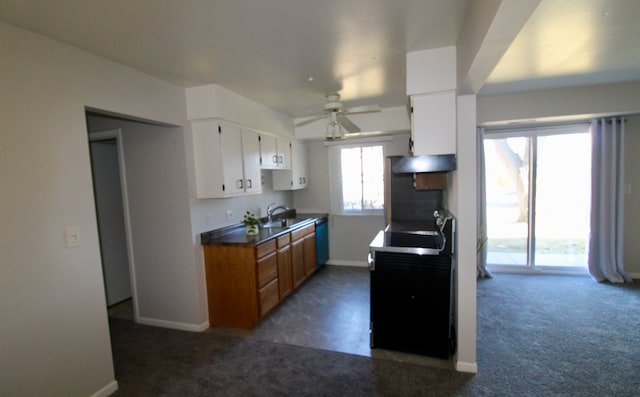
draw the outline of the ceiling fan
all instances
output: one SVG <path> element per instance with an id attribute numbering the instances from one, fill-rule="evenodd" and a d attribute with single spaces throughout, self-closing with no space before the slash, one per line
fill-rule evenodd
<path id="1" fill-rule="evenodd" d="M 344 138 L 343 128 L 350 133 L 354 133 L 361 132 L 361 129 L 349 119 L 345 115 L 380 112 L 381 108 L 377 105 L 370 105 L 354 107 L 348 109 L 344 109 L 338 93 L 326 95 L 327 102 L 324 106 L 324 114 L 308 119 L 296 124 L 296 126 L 302 126 L 317 121 L 326 117 L 329 121 L 326 130 L 326 139 L 331 140 Z"/>

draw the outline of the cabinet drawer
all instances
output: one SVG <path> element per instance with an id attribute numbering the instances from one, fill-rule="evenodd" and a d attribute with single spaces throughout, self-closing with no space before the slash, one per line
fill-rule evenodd
<path id="1" fill-rule="evenodd" d="M 265 286 L 259 290 L 260 310 L 260 316 L 262 317 L 275 307 L 279 303 L 278 286 L 278 279 L 275 279 L 269 283 Z"/>
<path id="2" fill-rule="evenodd" d="M 258 286 L 259 288 L 263 286 L 271 281 L 277 277 L 277 257 L 275 252 L 261 259 L 257 263 L 257 270 Z"/>
<path id="3" fill-rule="evenodd" d="M 300 239 L 309 234 L 313 233 L 315 230 L 315 223 L 314 225 L 313 223 L 309 225 L 299 229 L 292 231 L 291 234 L 292 241 L 295 241 Z"/>
<path id="4" fill-rule="evenodd" d="M 277 247 L 280 248 L 290 244 L 290 240 L 291 238 L 290 234 L 287 234 L 277 238 Z"/>
<path id="5" fill-rule="evenodd" d="M 273 239 L 270 240 L 257 246 L 256 248 L 257 254 L 257 258 L 260 258 L 276 250 L 276 241 Z"/>

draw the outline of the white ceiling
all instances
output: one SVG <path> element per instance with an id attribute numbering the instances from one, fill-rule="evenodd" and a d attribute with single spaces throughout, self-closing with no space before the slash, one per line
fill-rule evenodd
<path id="1" fill-rule="evenodd" d="M 563 87 L 633 81 L 640 81 L 640 0 L 543 0 L 493 71 L 480 93 L 481 95 Z"/>
<path id="2" fill-rule="evenodd" d="M 302 117 L 319 113 L 328 93 L 338 91 L 347 107 L 372 104 L 388 107 L 405 105 L 405 52 L 457 44 L 468 0 L 163 0 L 82 1 L 74 0 L 0 0 L 0 20 L 62 41 L 185 87 L 215 83 L 293 117 Z M 491 75 L 481 94 L 487 94 L 577 84 L 633 80 L 640 80 L 640 0 L 542 0 L 540 5 Z"/>

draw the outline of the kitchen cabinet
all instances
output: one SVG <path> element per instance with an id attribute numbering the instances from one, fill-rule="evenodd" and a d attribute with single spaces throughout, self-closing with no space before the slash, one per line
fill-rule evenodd
<path id="1" fill-rule="evenodd" d="M 317 267 L 316 248 L 316 233 L 312 232 L 304 237 L 303 248 L 304 246 L 304 251 L 303 256 L 305 277 L 311 276 L 315 271 Z"/>
<path id="2" fill-rule="evenodd" d="M 261 194 L 259 134 L 216 119 L 192 120 L 192 140 L 193 146 L 196 183 L 196 198 L 205 198 L 230 197 L 248 194 Z"/>
<path id="3" fill-rule="evenodd" d="M 293 290 L 292 267 L 292 261 L 290 239 L 290 234 L 285 235 L 277 238 L 277 259 L 279 287 L 279 295 L 281 300 L 288 296 Z"/>
<path id="4" fill-rule="evenodd" d="M 315 223 L 311 223 L 274 237 L 257 245 L 231 244 L 203 244 L 210 326 L 216 326 L 249 329 L 253 328 L 311 275 L 316 270 Z"/>
<path id="5" fill-rule="evenodd" d="M 315 246 L 315 223 L 291 232 L 291 245 L 292 267 L 292 276 L 295 289 L 304 282 L 316 269 Z M 311 262 L 313 262 L 313 268 L 311 268 Z"/>
<path id="6" fill-rule="evenodd" d="M 411 150 L 413 155 L 452 154 L 456 154 L 456 94 L 454 89 L 444 91 L 410 96 L 412 109 L 411 120 Z"/>
<path id="7" fill-rule="evenodd" d="M 291 169 L 291 144 L 289 139 L 266 134 L 260 134 L 260 144 L 261 166 L 262 169 Z"/>
<path id="8" fill-rule="evenodd" d="M 279 303 L 278 273 L 276 247 L 276 240 L 271 240 L 254 247 L 218 245 L 204 245 L 206 280 L 208 297 L 209 321 L 211 326 L 218 326 L 251 329 Z"/>
<path id="9" fill-rule="evenodd" d="M 281 170 L 273 173 L 273 190 L 297 190 L 306 188 L 308 183 L 307 166 L 307 146 L 302 142 L 295 140 L 291 140 L 291 166 L 289 170 Z"/>

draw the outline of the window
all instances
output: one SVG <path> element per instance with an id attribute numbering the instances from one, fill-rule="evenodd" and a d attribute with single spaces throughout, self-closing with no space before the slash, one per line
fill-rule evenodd
<path id="1" fill-rule="evenodd" d="M 540 269 L 544 267 L 585 267 L 587 263 L 590 222 L 590 170 L 591 142 L 587 124 L 571 126 L 518 130 L 506 132 L 488 132 L 484 139 L 485 160 L 487 235 L 487 262 L 492 265 L 520 266 Z"/>
<path id="2" fill-rule="evenodd" d="M 384 203 L 384 150 L 382 144 L 365 145 L 335 146 L 330 149 L 330 157 L 332 162 L 333 178 L 332 184 L 333 190 L 333 213 L 345 215 L 357 215 L 374 214 L 379 215 L 383 213 Z"/>

